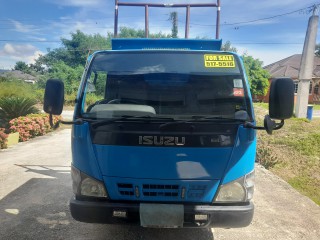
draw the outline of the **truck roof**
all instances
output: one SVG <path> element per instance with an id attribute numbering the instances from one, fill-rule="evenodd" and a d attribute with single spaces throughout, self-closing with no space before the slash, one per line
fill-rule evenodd
<path id="1" fill-rule="evenodd" d="M 222 41 L 221 39 L 216 40 L 198 39 L 152 39 L 148 38 L 130 39 L 121 39 L 112 39 L 112 50 L 170 50 L 214 50 L 218 51 L 221 49 Z"/>

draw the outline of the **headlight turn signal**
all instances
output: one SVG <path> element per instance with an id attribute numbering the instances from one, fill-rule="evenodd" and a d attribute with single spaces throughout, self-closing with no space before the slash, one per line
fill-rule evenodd
<path id="1" fill-rule="evenodd" d="M 94 197 L 100 197 L 107 198 L 108 196 L 107 192 L 105 188 L 104 183 L 98 180 L 94 179 L 83 173 L 79 170 L 73 166 L 71 168 L 72 183 L 73 191 L 75 195 L 89 196 Z"/>
<path id="2" fill-rule="evenodd" d="M 214 201 L 215 202 L 246 202 L 252 199 L 253 195 L 254 187 L 254 171 L 253 171 L 248 174 L 236 180 L 220 186 L 218 194 Z"/>

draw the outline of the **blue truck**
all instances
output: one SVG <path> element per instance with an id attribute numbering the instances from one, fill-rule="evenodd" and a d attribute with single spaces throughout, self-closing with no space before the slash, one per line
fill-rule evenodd
<path id="1" fill-rule="evenodd" d="M 94 52 L 88 59 L 76 99 L 73 122 L 66 122 L 72 125 L 72 164 L 71 171 L 74 196 L 70 201 L 70 208 L 73 218 L 81 222 L 96 223 L 136 224 L 146 227 L 176 228 L 181 227 L 216 227 L 231 228 L 248 226 L 252 221 L 254 210 L 252 201 L 254 190 L 254 168 L 257 142 L 256 129 L 265 129 L 269 134 L 283 126 L 284 120 L 292 116 L 294 87 L 291 79 L 273 79 L 270 88 L 269 114 L 265 118 L 263 127 L 256 126 L 253 105 L 248 81 L 242 59 L 236 53 L 220 51 L 222 40 L 157 39 L 112 39 L 112 50 Z M 63 81 L 56 79 L 49 79 L 46 86 L 44 109 L 50 116 L 62 114 L 64 91 Z M 98 101 L 92 102 L 92 95 L 100 97 Z"/>

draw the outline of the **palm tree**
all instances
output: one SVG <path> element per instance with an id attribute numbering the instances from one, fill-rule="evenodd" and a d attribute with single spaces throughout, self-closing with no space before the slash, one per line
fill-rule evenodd
<path id="1" fill-rule="evenodd" d="M 8 123 L 10 120 L 21 116 L 25 116 L 32 113 L 37 113 L 40 111 L 34 105 L 38 102 L 34 99 L 21 97 L 17 97 L 13 96 L 12 97 L 4 98 L 0 98 L 0 126 L 7 127 Z"/>

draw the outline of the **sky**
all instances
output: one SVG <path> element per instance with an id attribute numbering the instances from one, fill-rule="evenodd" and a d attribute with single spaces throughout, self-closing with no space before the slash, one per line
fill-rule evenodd
<path id="1" fill-rule="evenodd" d="M 114 20 L 114 0 L 1 0 L 0 15 L 0 69 L 12 69 L 17 61 L 23 61 L 31 64 L 41 54 L 46 54 L 48 50 L 61 47 L 61 38 L 70 38 L 70 33 L 80 30 L 87 34 L 100 34 L 106 36 L 108 32 L 113 32 Z M 258 1 L 248 0 L 221 0 L 221 20 L 220 37 L 224 42 L 230 41 L 233 46 L 237 48 L 240 54 L 246 53 L 262 61 L 265 66 L 295 54 L 301 54 L 309 18 L 311 16 L 310 7 L 315 4 L 320 4 L 320 0 L 262 0 Z M 170 12 L 177 11 L 178 17 L 179 37 L 184 38 L 186 12 L 185 8 L 149 8 L 149 29 L 151 33 L 171 33 L 171 23 L 169 19 Z M 216 8 L 191 8 L 190 25 L 190 38 L 203 37 L 215 39 Z M 119 25 L 139 29 L 144 29 L 144 8 L 119 6 Z M 216 3 L 216 0 L 128 0 L 118 0 L 122 2 L 179 3 Z M 317 42 L 320 42 L 320 34 L 318 29 Z"/>

